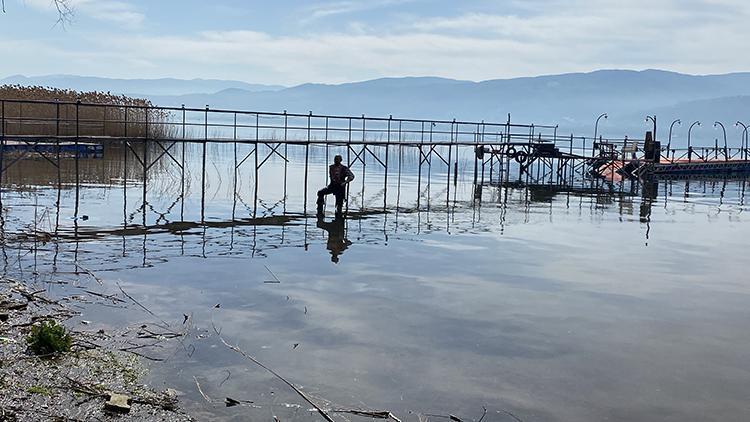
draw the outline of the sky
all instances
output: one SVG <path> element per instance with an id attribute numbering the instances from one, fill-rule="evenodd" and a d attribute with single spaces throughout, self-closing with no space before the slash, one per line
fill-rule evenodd
<path id="1" fill-rule="evenodd" d="M 71 0 L 75 17 L 65 25 L 59 25 L 52 0 L 5 0 L 5 13 L 0 13 L 0 77 L 17 74 L 32 75 L 67 74 L 127 78 L 181 78 L 232 79 L 255 83 L 294 85 L 304 83 L 343 83 L 383 77 L 435 76 L 474 81 L 493 79 L 609 69 L 661 69 L 694 74 L 712 74 L 750 70 L 750 58 L 745 41 L 750 40 L 750 2 L 746 0 L 369 0 L 248 1 L 230 0 Z"/>

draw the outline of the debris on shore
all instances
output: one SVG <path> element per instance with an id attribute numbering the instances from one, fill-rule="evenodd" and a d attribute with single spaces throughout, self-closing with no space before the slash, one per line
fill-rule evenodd
<path id="1" fill-rule="evenodd" d="M 0 277 L 0 393 L 0 421 L 46 421 L 50 420 L 71 421 L 96 420 L 160 421 L 173 422 L 192 421 L 193 419 L 178 408 L 178 393 L 174 390 L 157 391 L 139 382 L 147 372 L 137 354 L 107 346 L 108 333 L 97 331 L 77 331 L 64 328 L 64 322 L 78 314 L 68 304 L 46 297 L 43 291 L 30 291 L 23 283 Z M 45 328 L 62 339 L 61 353 L 36 354 L 45 348 L 30 347 L 30 335 L 35 326 L 37 332 Z"/>

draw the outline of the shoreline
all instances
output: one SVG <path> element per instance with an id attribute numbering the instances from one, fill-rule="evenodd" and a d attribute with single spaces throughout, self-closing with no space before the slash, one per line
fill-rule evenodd
<path id="1" fill-rule="evenodd" d="M 136 333 L 108 333 L 102 329 L 95 331 L 83 329 L 71 328 L 67 322 L 80 314 L 72 308 L 82 300 L 74 296 L 54 300 L 44 295 L 44 291 L 32 291 L 23 283 L 3 276 L 0 281 L 0 377 L 0 421 L 33 421 L 60 420 L 65 421 L 100 420 L 162 421 L 171 422 L 193 421 L 193 418 L 179 408 L 179 392 L 172 389 L 158 391 L 141 382 L 148 372 L 141 359 L 149 358 L 137 352 L 142 346 L 134 345 L 131 350 L 123 350 L 112 342 L 115 336 L 135 341 L 145 338 L 167 341 L 182 334 L 176 333 L 168 337 L 156 332 L 147 324 L 141 325 Z M 28 351 L 26 338 L 32 327 L 42 321 L 52 321 L 65 326 L 73 341 L 71 351 L 57 356 L 38 357 Z M 112 393 L 122 395 L 119 407 L 108 405 L 108 400 L 117 405 L 117 397 L 109 398 Z M 101 295 L 115 302 L 119 300 L 107 295 Z M 96 297 L 97 292 L 88 292 Z"/>

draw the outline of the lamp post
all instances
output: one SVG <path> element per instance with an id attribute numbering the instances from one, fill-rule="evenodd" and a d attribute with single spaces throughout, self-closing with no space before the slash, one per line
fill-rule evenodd
<path id="1" fill-rule="evenodd" d="M 607 113 L 602 113 L 596 120 L 595 126 L 594 137 L 594 142 L 597 142 L 598 129 L 598 125 L 601 118 L 603 118 L 607 119 L 608 117 Z"/>
<path id="2" fill-rule="evenodd" d="M 714 124 L 714 128 L 719 127 L 721 127 L 723 133 L 724 143 L 724 149 L 725 161 L 728 161 L 729 157 L 728 156 L 728 151 L 727 138 L 725 126 L 721 123 L 721 122 L 717 121 Z"/>
<path id="3" fill-rule="evenodd" d="M 743 131 L 741 139 L 741 143 L 742 153 L 743 159 L 747 159 L 747 148 L 748 126 L 741 122 L 741 121 L 737 121 L 735 124 L 736 127 L 741 126 L 743 127 Z"/>
<path id="4" fill-rule="evenodd" d="M 679 119 L 677 119 L 673 121 L 670 126 L 668 140 L 667 150 L 669 150 L 671 146 L 671 142 L 673 129 L 674 125 L 677 124 L 681 125 L 681 120 Z"/>
<path id="5" fill-rule="evenodd" d="M 650 116 L 651 115 L 647 115 L 646 117 L 646 121 L 647 123 L 650 119 L 653 123 L 653 140 L 656 141 L 657 135 L 656 137 L 657 124 L 657 120 L 656 115 Z"/>
<path id="6" fill-rule="evenodd" d="M 701 125 L 700 121 L 696 121 L 689 127 L 688 134 L 688 162 L 692 162 L 692 153 L 691 138 L 691 134 L 693 127 L 697 125 L 699 126 Z"/>

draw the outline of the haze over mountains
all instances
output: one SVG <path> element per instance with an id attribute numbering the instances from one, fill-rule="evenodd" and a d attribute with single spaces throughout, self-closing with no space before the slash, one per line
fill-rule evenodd
<path id="1" fill-rule="evenodd" d="M 670 122 L 682 118 L 683 126 L 675 126 L 673 143 L 683 144 L 688 125 L 699 119 L 704 124 L 693 132 L 694 138 L 706 143 L 722 137 L 721 132 L 712 128 L 714 120 L 722 121 L 726 127 L 730 144 L 738 144 L 742 133 L 731 126 L 739 120 L 750 124 L 750 73 L 698 76 L 655 70 L 638 71 L 618 70 L 602 70 L 592 72 L 474 82 L 428 77 L 387 78 L 339 85 L 309 84 L 286 88 L 233 81 L 207 80 L 131 80 L 61 76 L 30 78 L 16 77 L 0 80 L 0 84 L 7 83 L 36 84 L 84 90 L 92 89 L 146 96 L 159 105 L 228 108 L 264 111 L 314 112 L 318 114 L 341 114 L 438 119 L 480 120 L 504 122 L 510 112 L 514 123 L 560 124 L 559 133 L 592 136 L 595 118 L 606 111 L 610 117 L 600 122 L 599 133 L 605 136 L 621 136 L 642 137 L 647 127 L 644 119 L 647 114 L 657 114 L 659 123 L 659 138 L 666 138 Z"/>
<path id="2" fill-rule="evenodd" d="M 108 91 L 116 94 L 137 95 L 181 95 L 193 93 L 214 93 L 222 90 L 235 88 L 251 92 L 269 90 L 283 90 L 284 86 L 255 84 L 238 81 L 210 79 L 197 79 L 187 80 L 170 78 L 152 79 L 118 79 L 71 75 L 50 75 L 29 77 L 22 75 L 14 75 L 0 80 L 0 84 L 37 85 L 59 88 L 74 89 L 80 91 Z"/>

